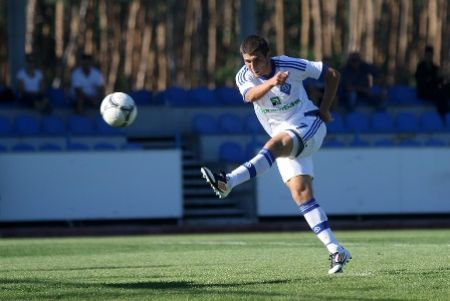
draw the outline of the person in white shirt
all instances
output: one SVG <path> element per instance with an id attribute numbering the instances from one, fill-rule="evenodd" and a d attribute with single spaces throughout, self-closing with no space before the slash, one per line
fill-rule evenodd
<path id="1" fill-rule="evenodd" d="M 340 77 L 339 72 L 323 63 L 285 56 L 270 56 L 270 49 L 266 40 L 259 36 L 251 35 L 242 42 L 240 51 L 245 64 L 236 75 L 236 83 L 243 97 L 244 102 L 253 104 L 256 115 L 265 130 L 271 137 L 265 144 L 258 154 L 229 173 L 215 173 L 206 167 L 201 168 L 202 175 L 220 198 L 226 197 L 234 187 L 265 172 L 276 162 L 283 181 L 289 189 L 293 199 L 299 207 L 300 211 L 317 237 L 325 246 L 330 254 L 331 266 L 328 273 L 332 274 L 342 272 L 344 266 L 351 258 L 350 252 L 343 247 L 336 239 L 329 225 L 327 215 L 313 196 L 312 182 L 314 174 L 313 169 L 312 155 L 318 151 L 326 134 L 326 128 L 325 123 L 332 120 L 330 110 L 338 85 Z M 309 99 L 302 82 L 305 78 L 324 79 L 325 86 L 320 108 Z"/>
<path id="2" fill-rule="evenodd" d="M 80 59 L 80 65 L 73 70 L 71 77 L 71 95 L 75 103 L 75 111 L 80 114 L 84 113 L 87 106 L 98 108 L 104 95 L 104 79 L 99 69 L 93 66 L 91 55 L 83 54 Z"/>
<path id="3" fill-rule="evenodd" d="M 26 63 L 25 68 L 20 69 L 16 75 L 17 83 L 17 88 L 18 96 L 20 103 L 25 105 L 28 107 L 33 108 L 43 113 L 51 113 L 51 108 L 48 100 L 45 96 L 45 85 L 44 76 L 42 70 L 36 67 L 36 62 L 34 56 L 31 54 L 27 54 L 25 59 Z"/>

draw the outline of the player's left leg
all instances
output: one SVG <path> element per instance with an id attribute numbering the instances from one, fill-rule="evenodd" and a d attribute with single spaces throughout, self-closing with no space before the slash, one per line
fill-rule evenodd
<path id="1" fill-rule="evenodd" d="M 286 182 L 293 199 L 299 207 L 300 211 L 303 215 L 308 224 L 317 237 L 324 245 L 330 254 L 331 266 L 329 270 L 329 274 L 333 274 L 338 272 L 342 272 L 344 266 L 351 258 L 350 254 L 336 239 L 332 231 L 328 222 L 328 218 L 326 214 L 314 197 L 312 189 L 312 177 L 308 175 L 297 175 Z"/>

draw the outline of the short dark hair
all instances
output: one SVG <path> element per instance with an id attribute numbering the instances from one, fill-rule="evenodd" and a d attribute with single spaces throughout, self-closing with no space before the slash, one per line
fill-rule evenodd
<path id="1" fill-rule="evenodd" d="M 241 54 L 249 54 L 251 55 L 257 52 L 260 52 L 265 56 L 269 53 L 270 49 L 268 44 L 266 40 L 262 37 L 255 35 L 251 35 L 247 37 L 246 37 L 242 43 L 241 42 L 240 50 Z"/>
<path id="2" fill-rule="evenodd" d="M 434 47 L 430 45 L 426 45 L 425 49 L 425 53 L 428 53 L 433 54 L 434 52 Z"/>

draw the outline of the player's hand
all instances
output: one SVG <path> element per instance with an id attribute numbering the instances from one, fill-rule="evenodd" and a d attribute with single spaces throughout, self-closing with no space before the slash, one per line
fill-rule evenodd
<path id="1" fill-rule="evenodd" d="M 279 85 L 283 84 L 286 80 L 289 74 L 287 71 L 283 71 L 285 72 L 279 72 L 274 75 L 270 80 L 271 80 L 273 86 Z"/>
<path id="2" fill-rule="evenodd" d="M 328 123 L 332 121 L 333 119 L 331 114 L 330 111 L 326 110 L 327 111 L 323 110 L 320 110 L 319 112 L 319 116 L 322 120 L 323 121 L 326 123 Z"/>

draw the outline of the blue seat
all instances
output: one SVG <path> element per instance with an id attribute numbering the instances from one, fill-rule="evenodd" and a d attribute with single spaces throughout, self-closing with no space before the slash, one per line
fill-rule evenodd
<path id="1" fill-rule="evenodd" d="M 370 127 L 373 132 L 382 133 L 392 133 L 394 130 L 394 120 L 392 116 L 389 113 L 385 112 L 375 112 L 371 115 L 370 120 Z"/>
<path id="2" fill-rule="evenodd" d="M 131 143 L 125 143 L 127 144 L 122 145 L 121 149 L 124 150 L 128 150 L 132 151 L 133 150 L 143 150 L 144 148 L 141 144 Z"/>
<path id="3" fill-rule="evenodd" d="M 424 142 L 424 146 L 437 147 L 443 147 L 448 146 L 448 143 L 447 143 L 443 140 L 436 138 L 430 138 Z"/>
<path id="4" fill-rule="evenodd" d="M 326 138 L 323 143 L 323 147 L 328 148 L 337 148 L 344 147 L 345 145 L 343 142 L 335 138 Z"/>
<path id="5" fill-rule="evenodd" d="M 445 116 L 445 129 L 446 131 L 450 131 L 450 113 L 447 113 Z"/>
<path id="6" fill-rule="evenodd" d="M 192 128 L 193 132 L 201 134 L 215 134 L 219 133 L 219 126 L 217 120 L 212 116 L 205 113 L 199 113 L 194 116 L 192 120 Z"/>
<path id="7" fill-rule="evenodd" d="M 67 107 L 69 104 L 66 97 L 64 89 L 60 88 L 48 88 L 46 92 L 47 97 L 52 107 L 61 108 Z"/>
<path id="8" fill-rule="evenodd" d="M 420 127 L 421 131 L 430 132 L 440 132 L 444 130 L 445 126 L 444 121 L 440 115 L 436 112 L 434 111 L 430 111 L 428 112 L 424 112 L 420 117 Z"/>
<path id="9" fill-rule="evenodd" d="M 384 138 L 382 139 L 381 139 L 374 141 L 373 146 L 376 147 L 391 147 L 395 146 L 394 142 L 390 139 Z"/>
<path id="10" fill-rule="evenodd" d="M 17 143 L 19 144 L 15 144 L 11 149 L 12 151 L 17 152 L 32 152 L 36 151 L 36 149 L 33 145 L 26 143 Z"/>
<path id="11" fill-rule="evenodd" d="M 169 87 L 169 88 L 162 92 L 161 93 L 159 97 L 161 97 L 163 102 L 168 105 L 171 106 L 186 106 L 190 105 L 188 98 L 188 94 L 186 90 L 182 88 L 178 87 Z"/>
<path id="12" fill-rule="evenodd" d="M 409 112 L 400 112 L 396 115 L 395 120 L 395 129 L 399 132 L 417 132 L 419 129 L 419 121 L 417 117 L 413 114 Z"/>
<path id="13" fill-rule="evenodd" d="M 192 89 L 187 92 L 189 105 L 197 106 L 214 106 L 220 104 L 212 91 L 205 87 L 198 87 Z"/>
<path id="14" fill-rule="evenodd" d="M 369 129 L 369 119 L 367 115 L 363 113 L 354 111 L 356 112 L 352 112 L 345 115 L 345 123 L 347 128 L 351 131 L 356 133 L 367 132 Z"/>
<path id="15" fill-rule="evenodd" d="M 47 135 L 64 135 L 66 132 L 66 125 L 64 120 L 62 117 L 53 115 L 48 115 L 50 116 L 43 116 L 41 119 L 41 133 Z"/>
<path id="16" fill-rule="evenodd" d="M 417 99 L 416 92 L 414 88 L 408 86 L 398 85 L 394 85 L 388 89 L 388 102 L 391 104 L 404 104 L 408 105 L 421 103 L 419 102 L 421 101 Z"/>
<path id="17" fill-rule="evenodd" d="M 341 133 L 346 131 L 346 129 L 344 123 L 344 119 L 342 115 L 340 113 L 336 112 L 332 112 L 332 116 L 333 120 L 329 123 L 327 125 L 327 131 L 330 133 Z"/>
<path id="18" fill-rule="evenodd" d="M 34 116 L 30 115 L 22 114 L 24 115 L 20 115 L 16 116 L 15 121 L 15 131 L 18 135 L 23 136 L 33 136 L 38 135 L 40 131 L 38 118 Z"/>
<path id="19" fill-rule="evenodd" d="M 418 147 L 422 145 L 419 141 L 412 139 L 407 139 L 400 141 L 398 145 L 402 147 Z"/>
<path id="20" fill-rule="evenodd" d="M 358 137 L 355 137 L 350 143 L 349 145 L 353 147 L 369 147 L 370 145 L 371 144 L 367 141 Z"/>
<path id="21" fill-rule="evenodd" d="M 122 130 L 118 128 L 115 128 L 109 125 L 105 122 L 101 116 L 102 115 L 97 115 L 94 120 L 94 124 L 96 132 L 101 135 L 120 135 L 122 134 Z"/>
<path id="22" fill-rule="evenodd" d="M 91 119 L 83 115 L 70 115 L 68 119 L 68 128 L 71 134 L 78 135 L 91 135 L 95 133 L 93 123 Z"/>
<path id="23" fill-rule="evenodd" d="M 227 87 L 220 87 L 215 89 L 216 96 L 221 104 L 226 105 L 235 106 L 244 105 L 245 103 L 243 98 L 238 89 Z"/>
<path id="24" fill-rule="evenodd" d="M 13 127 L 11 121 L 8 117 L 4 116 L 0 116 L 0 136 L 8 136 L 12 133 Z"/>
<path id="25" fill-rule="evenodd" d="M 251 139 L 253 140 L 247 144 L 245 150 L 245 157 L 248 159 L 254 157 L 263 147 L 265 143 L 265 141 L 260 141 L 255 139 Z"/>
<path id="26" fill-rule="evenodd" d="M 249 133 L 250 134 L 261 134 L 265 133 L 265 131 L 258 119 L 254 113 L 251 113 L 246 116 L 245 117 L 244 122 L 244 126 L 245 132 Z"/>
<path id="27" fill-rule="evenodd" d="M 129 93 L 130 97 L 134 100 L 137 105 L 150 105 L 152 102 L 152 92 L 144 89 L 140 89 L 142 90 L 138 90 L 130 91 Z"/>
<path id="28" fill-rule="evenodd" d="M 245 161 L 246 157 L 246 155 L 243 147 L 239 144 L 235 142 L 225 142 L 220 145 L 219 150 L 219 160 L 223 162 L 230 163 L 241 163 Z"/>
<path id="29" fill-rule="evenodd" d="M 96 143 L 93 148 L 95 149 L 93 150 L 117 150 L 117 147 L 113 144 L 106 142 L 99 142 L 101 143 Z"/>
<path id="30" fill-rule="evenodd" d="M 68 143 L 66 149 L 69 151 L 89 151 L 90 149 L 90 148 L 87 144 L 76 142 L 74 143 Z"/>
<path id="31" fill-rule="evenodd" d="M 39 146 L 39 151 L 57 152 L 62 151 L 63 149 L 60 145 L 52 143 L 46 143 Z"/>
<path id="32" fill-rule="evenodd" d="M 219 127 L 221 132 L 227 134 L 238 134 L 243 133 L 244 129 L 244 126 L 242 121 L 240 117 L 234 114 L 230 113 L 225 113 L 219 116 Z"/>
<path id="33" fill-rule="evenodd" d="M 0 153 L 3 153 L 8 151 L 7 147 L 5 145 L 1 145 L 0 143 Z"/>

